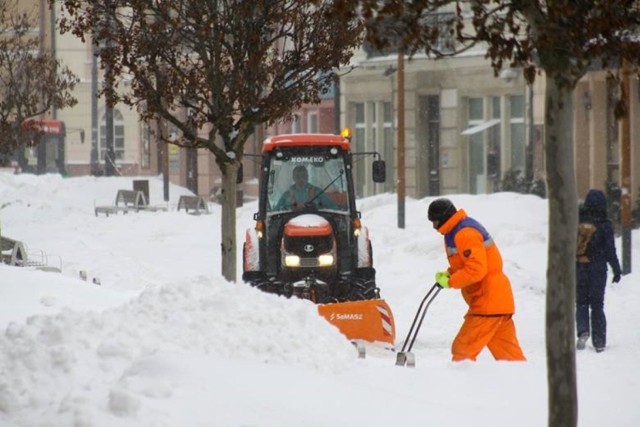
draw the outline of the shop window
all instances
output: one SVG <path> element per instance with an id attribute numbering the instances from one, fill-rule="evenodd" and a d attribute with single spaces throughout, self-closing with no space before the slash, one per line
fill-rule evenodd
<path id="1" fill-rule="evenodd" d="M 525 172 L 525 164 L 526 160 L 525 143 L 524 110 L 524 96 L 510 96 L 510 122 L 511 144 L 511 169 L 519 172 L 523 177 Z"/>
<path id="2" fill-rule="evenodd" d="M 383 107 L 383 142 L 382 140 L 383 148 L 381 154 L 387 165 L 387 170 L 393 170 L 394 160 L 394 152 L 395 154 L 394 145 L 393 108 L 391 102 L 384 102 Z M 394 183 L 392 177 L 387 176 L 387 178 L 384 184 L 384 191 L 390 192 L 394 191 Z"/>
<path id="3" fill-rule="evenodd" d="M 307 118 L 307 133 L 317 133 L 318 131 L 318 116 L 317 112 L 309 112 Z"/>
<path id="4" fill-rule="evenodd" d="M 124 119 L 122 113 L 117 109 L 113 109 L 113 128 L 114 148 L 115 160 L 120 161 L 124 160 L 125 146 L 125 134 Z M 103 114 L 101 120 L 99 140 L 99 158 L 100 162 L 103 162 L 105 158 L 106 146 L 106 114 Z"/>
<path id="5" fill-rule="evenodd" d="M 292 119 L 291 125 L 292 127 L 291 132 L 294 134 L 302 133 L 302 119 L 300 115 L 301 114 L 293 114 Z"/>

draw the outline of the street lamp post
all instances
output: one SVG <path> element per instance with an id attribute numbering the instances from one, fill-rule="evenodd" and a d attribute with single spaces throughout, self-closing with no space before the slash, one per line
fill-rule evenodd
<path id="1" fill-rule="evenodd" d="M 401 45 L 398 51 L 397 66 L 397 120 L 398 124 L 397 129 L 397 184 L 398 218 L 398 228 L 405 229 L 405 121 L 404 112 L 405 108 L 404 89 L 404 47 Z"/>
<path id="2" fill-rule="evenodd" d="M 97 64 L 98 60 L 98 51 L 92 43 L 93 49 L 92 54 L 91 77 L 91 138 L 90 161 L 90 169 L 92 175 L 99 175 L 98 132 L 98 68 Z"/>
<path id="3" fill-rule="evenodd" d="M 106 143 L 105 156 L 105 176 L 114 176 L 116 173 L 114 143 L 114 125 L 113 108 L 107 99 L 107 104 L 105 108 L 105 139 Z M 112 83 L 106 83 L 110 85 Z"/>
<path id="4" fill-rule="evenodd" d="M 105 65 L 105 84 L 107 88 L 107 95 L 105 98 L 105 137 L 104 168 L 105 176 L 114 176 L 116 172 L 114 142 L 114 131 L 113 127 L 114 123 L 113 112 L 113 107 L 109 100 L 109 95 L 113 90 L 113 82 L 110 77 L 111 71 L 111 66 L 108 61 Z M 107 18 L 107 29 L 109 33 L 113 32 L 114 24 L 113 17 L 111 9 L 109 7 Z M 101 48 L 108 50 L 112 47 L 111 34 L 109 35 L 105 42 L 101 44 Z M 110 4 L 107 6 L 111 7 L 113 5 Z"/>
<path id="5" fill-rule="evenodd" d="M 623 70 L 622 74 L 624 93 L 625 113 L 622 119 L 621 163 L 621 205 L 622 239 L 622 274 L 627 274 L 631 273 L 631 187 L 630 160 L 631 151 L 630 136 L 630 95 L 630 72 L 627 60 L 623 59 Z"/>

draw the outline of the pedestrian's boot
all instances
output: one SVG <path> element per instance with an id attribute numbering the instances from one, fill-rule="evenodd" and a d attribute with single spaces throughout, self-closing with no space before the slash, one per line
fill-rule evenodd
<path id="1" fill-rule="evenodd" d="M 580 334 L 578 339 L 577 342 L 576 347 L 578 350 L 582 350 L 585 349 L 586 343 L 589 338 L 589 334 L 585 332 Z M 601 351 L 605 349 L 600 350 Z"/>

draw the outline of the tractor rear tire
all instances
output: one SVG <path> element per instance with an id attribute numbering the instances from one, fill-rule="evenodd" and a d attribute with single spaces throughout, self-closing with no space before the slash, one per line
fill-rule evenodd
<path id="1" fill-rule="evenodd" d="M 380 298 L 379 289 L 376 285 L 375 280 L 375 271 L 372 267 L 371 269 L 360 269 L 354 276 L 352 282 L 348 300 L 352 301 L 377 299 Z"/>

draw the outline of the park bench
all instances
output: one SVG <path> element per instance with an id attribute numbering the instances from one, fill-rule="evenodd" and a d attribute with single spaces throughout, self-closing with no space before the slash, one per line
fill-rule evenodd
<path id="1" fill-rule="evenodd" d="M 22 242 L 1 235 L 0 240 L 0 261 L 9 265 L 24 267 L 33 267 L 45 271 L 61 272 L 61 259 L 60 261 L 60 267 L 49 265 L 48 255 L 39 249 L 36 253 L 29 254 Z"/>
<path id="2" fill-rule="evenodd" d="M 164 206 L 152 206 L 148 205 L 146 198 L 143 192 L 138 190 L 126 190 L 120 189 L 117 193 L 114 205 L 104 206 L 95 206 L 94 210 L 96 217 L 100 213 L 104 213 L 107 217 L 111 214 L 117 214 L 117 212 L 122 212 L 126 214 L 130 211 L 139 212 L 140 210 L 153 211 L 165 211 L 168 209 Z"/>
<path id="3" fill-rule="evenodd" d="M 18 241 L 2 236 L 0 239 L 1 244 L 0 245 L 1 250 L 0 251 L 1 256 L 0 260 L 5 263 L 11 265 L 21 265 L 27 258 L 27 253 L 24 246 L 22 242 Z"/>
<path id="4" fill-rule="evenodd" d="M 194 196 L 182 195 L 179 199 L 177 210 L 179 211 L 183 209 L 188 213 L 195 215 L 206 214 L 210 213 L 207 203 L 203 197 L 199 196 Z"/>

